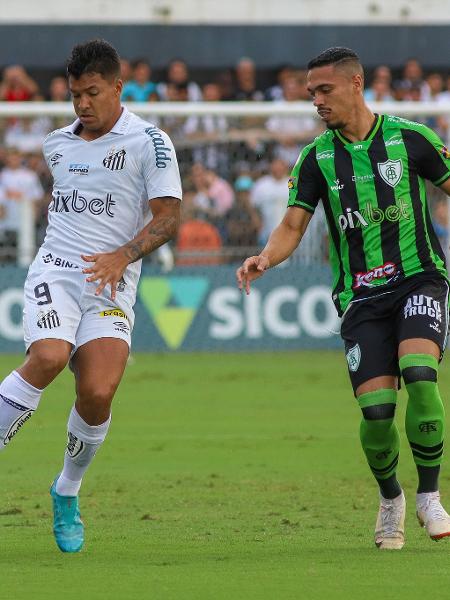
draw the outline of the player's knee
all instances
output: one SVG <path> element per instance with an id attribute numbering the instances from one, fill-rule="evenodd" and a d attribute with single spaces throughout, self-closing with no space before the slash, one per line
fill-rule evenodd
<path id="1" fill-rule="evenodd" d="M 110 407 L 116 388 L 116 386 L 109 382 L 103 382 L 99 381 L 91 385 L 79 385 L 77 389 L 77 396 L 79 401 L 85 406 L 89 407 L 93 410 L 102 410 Z"/>
<path id="2" fill-rule="evenodd" d="M 375 405 L 362 408 L 363 419 L 361 420 L 360 431 L 361 439 L 364 439 L 366 443 L 377 446 L 384 443 L 391 433 L 391 429 L 394 425 L 395 408 L 396 404 L 384 404 L 380 405 Z"/>
<path id="3" fill-rule="evenodd" d="M 406 386 L 416 383 L 424 382 L 428 382 L 437 383 L 437 370 L 431 367 L 427 366 L 416 366 L 405 367 L 402 371 L 402 375 Z"/>
<path id="4" fill-rule="evenodd" d="M 437 379 L 438 361 L 436 357 L 428 354 L 407 354 L 399 358 L 399 366 L 405 385 L 408 385 L 420 382 L 427 382 L 436 383 Z"/>
<path id="5" fill-rule="evenodd" d="M 406 355 L 400 358 L 399 364 L 404 383 L 408 392 L 409 400 L 419 407 L 423 405 L 424 409 L 429 404 L 430 394 L 437 392 L 437 378 L 438 362 L 436 358 L 430 355 L 420 354 L 416 355 Z"/>
<path id="6" fill-rule="evenodd" d="M 386 404 L 376 405 L 364 407 L 362 409 L 363 418 L 367 421 L 382 421 L 391 420 L 394 418 L 396 405 L 393 403 Z"/>
<path id="7" fill-rule="evenodd" d="M 29 362 L 30 367 L 38 370 L 41 375 L 51 381 L 64 369 L 67 363 L 67 356 L 58 352 L 51 348 L 41 348 L 31 356 Z"/>

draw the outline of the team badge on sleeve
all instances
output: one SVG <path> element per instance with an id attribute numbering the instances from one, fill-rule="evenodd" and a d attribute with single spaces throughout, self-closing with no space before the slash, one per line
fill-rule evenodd
<path id="1" fill-rule="evenodd" d="M 442 146 L 441 150 L 441 154 L 443 155 L 445 159 L 450 159 L 450 153 L 449 149 L 445 146 Z"/>
<path id="2" fill-rule="evenodd" d="M 297 178 L 295 177 L 290 177 L 288 181 L 288 189 L 291 190 L 295 188 L 297 183 Z"/>

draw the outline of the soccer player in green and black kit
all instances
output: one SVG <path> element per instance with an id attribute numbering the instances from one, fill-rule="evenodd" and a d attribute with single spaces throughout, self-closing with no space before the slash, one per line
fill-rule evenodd
<path id="1" fill-rule="evenodd" d="M 249 257 L 237 271 L 238 286 L 249 294 L 251 282 L 262 275 L 265 270 L 284 261 L 297 248 L 320 198 L 323 203 L 329 228 L 330 258 L 334 274 L 333 300 L 342 319 L 341 334 L 344 341 L 351 383 L 362 412 L 360 439 L 370 468 L 380 487 L 380 505 L 375 532 L 375 544 L 382 549 L 401 549 L 404 543 L 405 497 L 396 476 L 399 451 L 399 435 L 394 420 L 399 377 L 403 377 L 408 395 L 406 431 L 419 479 L 416 502 L 418 520 L 434 540 L 450 535 L 450 518 L 440 503 L 438 480 L 443 450 L 444 410 L 437 384 L 438 365 L 445 347 L 448 324 L 448 277 L 443 253 L 432 227 L 425 190 L 426 179 L 450 194 L 450 154 L 436 134 L 425 126 L 392 116 L 373 114 L 363 99 L 363 70 L 357 55 L 347 48 L 330 48 L 309 62 L 308 69 L 308 87 L 319 115 L 328 129 L 303 150 L 292 172 L 287 213 L 259 256 Z"/>

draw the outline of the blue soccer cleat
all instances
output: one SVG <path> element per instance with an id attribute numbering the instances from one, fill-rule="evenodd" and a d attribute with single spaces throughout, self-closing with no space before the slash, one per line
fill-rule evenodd
<path id="1" fill-rule="evenodd" d="M 84 539 L 84 526 L 81 520 L 78 503 L 78 496 L 61 496 L 56 493 L 56 487 L 57 477 L 54 481 L 50 489 L 50 494 L 53 501 L 54 522 L 53 529 L 55 539 L 60 551 L 72 553 L 80 551 L 83 545 Z"/>

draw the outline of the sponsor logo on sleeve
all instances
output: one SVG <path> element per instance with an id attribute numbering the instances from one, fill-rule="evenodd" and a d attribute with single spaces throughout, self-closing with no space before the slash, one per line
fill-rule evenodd
<path id="1" fill-rule="evenodd" d="M 150 136 L 155 151 L 156 165 L 157 168 L 166 168 L 168 161 L 169 163 L 172 159 L 170 155 L 172 151 L 169 147 L 165 146 L 165 141 L 160 130 L 156 127 L 153 126 L 145 129 L 145 133 Z"/>
<path id="2" fill-rule="evenodd" d="M 334 152 L 329 151 L 325 150 L 326 151 L 322 151 L 316 155 L 317 160 L 321 160 L 332 159 L 334 158 Z"/>

